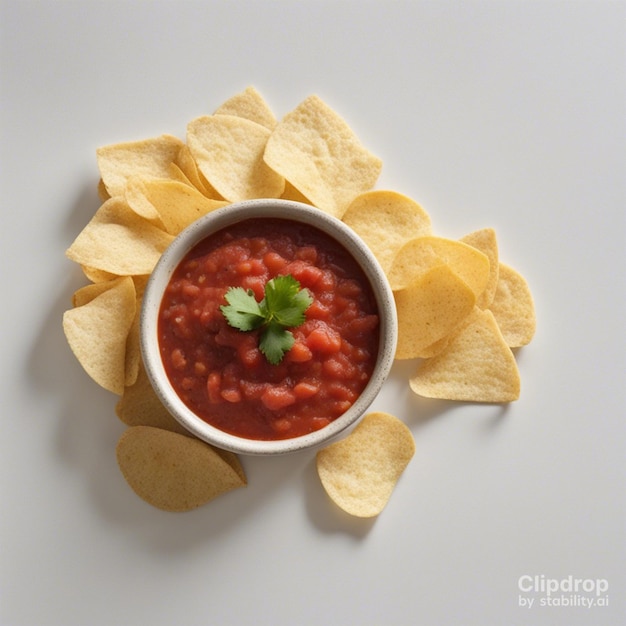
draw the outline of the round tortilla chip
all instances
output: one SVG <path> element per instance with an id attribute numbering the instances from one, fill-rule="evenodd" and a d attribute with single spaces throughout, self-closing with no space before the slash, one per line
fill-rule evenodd
<path id="1" fill-rule="evenodd" d="M 472 311 L 476 300 L 475 295 L 465 282 L 445 264 L 432 268 L 405 289 L 394 292 L 398 321 L 398 338 L 395 359 L 426 358 L 441 346 L 440 341 L 444 340 Z"/>
<path id="2" fill-rule="evenodd" d="M 195 438 L 149 426 L 135 426 L 127 429 L 118 441 L 116 452 L 119 467 L 126 481 L 139 497 L 153 506 L 166 511 L 179 512 L 192 510 L 229 491 L 246 485 L 245 474 L 235 454 L 220 451 Z"/>
<path id="3" fill-rule="evenodd" d="M 483 310 L 476 307 L 466 321 L 450 340 L 447 346 L 437 355 L 421 363 L 416 373 L 410 380 L 410 387 L 416 394 L 427 397 L 458 401 L 492 403 L 504 403 L 518 400 L 520 393 L 520 376 L 514 356 L 504 340 L 493 314 L 488 310 Z"/>
<path id="4" fill-rule="evenodd" d="M 110 282 L 107 289 L 82 305 L 65 312 L 63 318 L 63 327 L 68 342 L 74 354 L 88 375 L 103 388 L 120 395 L 124 392 L 126 349 L 127 340 L 136 312 L 136 294 L 133 280 L 129 277 L 121 277 Z"/>
<path id="5" fill-rule="evenodd" d="M 234 202 L 257 198 L 279 198 L 283 192 L 285 183 L 284 178 L 269 167 L 263 159 L 264 150 L 271 131 L 265 127 L 247 119 L 230 115 L 201 116 L 190 122 L 187 128 L 187 141 L 190 151 L 198 166 L 199 170 L 224 199 Z"/>
<path id="6" fill-rule="evenodd" d="M 364 518 L 369 518 L 379 515 L 387 504 L 399 479 L 415 452 L 415 444 L 413 436 L 407 426 L 397 418 L 384 412 L 375 412 L 367 415 L 347 437 L 319 451 L 316 460 L 318 474 L 324 488 L 331 499 L 342 509 L 351 515 Z"/>
<path id="7" fill-rule="evenodd" d="M 512 348 L 524 346 L 531 342 L 536 330 L 536 315 L 533 297 L 526 279 L 516 270 L 500 262 L 499 269 L 499 276 L 495 296 L 489 307 L 493 314 L 499 326 L 507 345 Z"/>
<path id="8" fill-rule="evenodd" d="M 358 195 L 373 188 L 380 174 L 382 162 L 365 148 L 344 120 L 317 96 L 310 96 L 282 119 L 273 130 L 267 142 L 264 157 L 266 163 L 289 182 L 315 206 L 341 219 L 351 201 Z"/>
<path id="9" fill-rule="evenodd" d="M 431 219 L 427 212 L 416 202 L 410 198 L 394 191 L 376 190 L 361 194 L 352 201 L 341 219 L 356 232 L 365 242 L 374 254 L 385 272 L 390 270 L 393 260 L 400 248 L 411 239 L 431 234 Z"/>

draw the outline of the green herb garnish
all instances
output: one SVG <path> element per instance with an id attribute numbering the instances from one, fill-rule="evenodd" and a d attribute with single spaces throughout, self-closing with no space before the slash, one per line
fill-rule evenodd
<path id="1" fill-rule="evenodd" d="M 314 300 L 308 290 L 300 288 L 300 283 L 291 275 L 275 277 L 266 283 L 262 301 L 257 303 L 252 290 L 239 287 L 231 287 L 224 296 L 229 305 L 221 305 L 221 310 L 229 325 L 242 331 L 249 331 L 262 328 L 260 339 L 259 348 L 269 362 L 275 365 L 281 362 L 285 354 L 294 345 L 294 336 L 288 329 L 300 326 L 305 320 L 305 312 Z"/>

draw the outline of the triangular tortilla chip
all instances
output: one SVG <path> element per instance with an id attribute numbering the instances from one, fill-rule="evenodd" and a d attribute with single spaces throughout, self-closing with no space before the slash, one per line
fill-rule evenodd
<path id="1" fill-rule="evenodd" d="M 406 242 L 398 251 L 388 272 L 388 277 L 392 290 L 399 290 L 404 288 L 433 267 L 445 264 L 453 271 L 470 287 L 477 298 L 484 290 L 488 282 L 490 274 L 490 265 L 487 256 L 475 248 L 463 242 L 442 237 L 432 236 L 421 236 Z"/>
<path id="2" fill-rule="evenodd" d="M 142 180 L 141 190 L 145 199 L 154 209 L 166 232 L 172 235 L 176 236 L 185 228 L 201 217 L 228 204 L 227 202 L 208 198 L 195 188 L 178 181 L 161 179 Z"/>
<path id="3" fill-rule="evenodd" d="M 271 130 L 276 126 L 277 121 L 273 113 L 268 105 L 261 95 L 255 88 L 250 86 L 240 93 L 230 98 L 215 110 L 215 114 L 233 115 L 239 117 L 243 117 L 261 125 Z"/>
<path id="4" fill-rule="evenodd" d="M 241 201 L 258 198 L 278 198 L 283 194 L 285 182 L 282 176 L 271 169 L 262 158 L 271 131 L 263 126 L 244 118 L 230 115 L 200 116 L 187 125 L 187 143 L 199 170 L 222 197 L 231 202 Z"/>
<path id="5" fill-rule="evenodd" d="M 161 255 L 174 238 L 134 212 L 122 198 L 114 197 L 104 203 L 74 241 L 66 253 L 68 258 L 84 266 L 122 276 L 150 274 Z"/>
<path id="6" fill-rule="evenodd" d="M 452 337 L 442 352 L 421 364 L 416 373 L 410 380 L 410 387 L 416 394 L 427 397 L 451 400 L 492 403 L 502 403 L 518 400 L 520 392 L 520 376 L 514 356 L 504 340 L 494 317 L 490 311 L 480 309 L 476 307 L 460 330 Z"/>
<path id="7" fill-rule="evenodd" d="M 111 281 L 109 288 L 83 305 L 65 312 L 63 319 L 63 327 L 68 342 L 77 359 L 90 377 L 105 389 L 117 394 L 123 394 L 125 380 L 126 342 L 136 313 L 136 294 L 133 281 L 129 276 Z"/>
<path id="8" fill-rule="evenodd" d="M 199 170 L 197 164 L 194 159 L 188 146 L 184 144 L 177 155 L 175 164 L 183 174 L 191 183 L 195 187 L 208 198 L 223 200 L 219 193 L 213 188 Z"/>
<path id="9" fill-rule="evenodd" d="M 475 296 L 471 289 L 447 265 L 440 265 L 429 270 L 411 285 L 394 293 L 398 320 L 398 341 L 395 355 L 397 359 L 409 359 L 427 356 L 435 343 L 441 341 L 455 329 L 472 310 L 475 304 Z"/>
<path id="10" fill-rule="evenodd" d="M 97 161 L 104 187 L 110 196 L 123 195 L 127 179 L 132 175 L 161 178 L 169 176 L 169 164 L 174 161 L 183 143 L 180 139 L 170 135 L 161 135 L 163 136 L 132 142 L 128 142 L 109 145 L 97 149 L 96 153 Z"/>
<path id="11" fill-rule="evenodd" d="M 310 96 L 282 119 L 274 129 L 267 143 L 264 158 L 266 163 L 288 181 L 316 206 L 340 219 L 351 201 L 358 195 L 373 188 L 382 168 L 382 161 L 365 149 L 347 123 L 317 96 Z"/>

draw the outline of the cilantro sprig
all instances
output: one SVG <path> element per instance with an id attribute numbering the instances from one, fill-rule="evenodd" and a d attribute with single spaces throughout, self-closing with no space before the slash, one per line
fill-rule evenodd
<path id="1" fill-rule="evenodd" d="M 229 325 L 242 331 L 249 331 L 261 328 L 259 348 L 269 362 L 275 365 L 281 362 L 286 352 L 290 350 L 294 343 L 294 336 L 288 329 L 300 326 L 305 320 L 305 312 L 314 300 L 307 289 L 300 289 L 300 283 L 291 275 L 274 277 L 265 284 L 264 297 L 260 302 L 256 301 L 253 290 L 240 287 L 230 287 L 224 296 L 228 305 L 221 305 L 221 310 Z"/>

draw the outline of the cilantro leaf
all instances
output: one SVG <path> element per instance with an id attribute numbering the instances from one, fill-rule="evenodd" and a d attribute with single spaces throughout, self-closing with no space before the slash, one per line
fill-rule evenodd
<path id="1" fill-rule="evenodd" d="M 292 298 L 296 296 L 300 289 L 300 283 L 291 275 L 280 275 L 268 281 L 265 287 L 265 301 L 269 310 L 274 311 L 278 311 L 290 306 Z"/>
<path id="2" fill-rule="evenodd" d="M 295 341 L 293 334 L 289 331 L 284 329 L 281 325 L 271 321 L 262 332 L 259 345 L 260 350 L 271 364 L 276 365 L 280 363 L 285 353 L 291 349 Z"/>
<path id="3" fill-rule="evenodd" d="M 305 312 L 314 300 L 308 290 L 300 288 L 300 283 L 291 275 L 275 277 L 266 283 L 262 302 L 257 302 L 252 291 L 237 287 L 231 287 L 224 296 L 228 304 L 220 307 L 229 325 L 243 331 L 248 331 L 263 328 L 260 338 L 259 348 L 271 364 L 279 364 L 284 355 L 295 344 L 293 334 L 287 329 L 297 327 L 305 321 Z"/>
<path id="4" fill-rule="evenodd" d="M 300 290 L 300 283 L 291 275 L 278 276 L 268 282 L 265 289 L 264 304 L 271 320 L 277 322 L 284 327 L 297 327 L 305 321 L 304 313 L 313 300 L 308 290 Z"/>
<path id="5" fill-rule="evenodd" d="M 229 305 L 222 305 L 220 308 L 227 321 L 230 325 L 243 331 L 249 331 L 260 327 L 265 321 L 265 316 L 255 298 L 252 290 L 246 290 L 241 287 L 232 287 L 225 293 L 225 298 Z"/>

